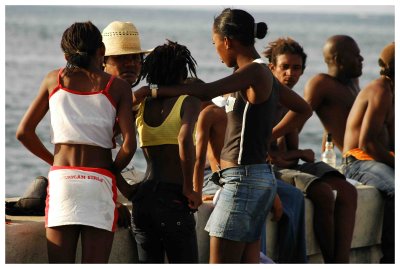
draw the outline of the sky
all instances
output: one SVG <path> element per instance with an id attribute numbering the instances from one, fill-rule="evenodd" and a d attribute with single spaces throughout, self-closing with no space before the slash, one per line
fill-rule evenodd
<path id="1" fill-rule="evenodd" d="M 264 11 L 295 12 L 299 12 L 304 13 L 311 12 L 328 13 L 332 12 L 337 13 L 343 13 L 354 12 L 354 8 L 349 8 L 349 5 L 335 5 L 332 3 L 328 5 L 322 5 L 319 3 L 311 5 L 299 5 L 298 3 L 289 5 L 283 5 L 283 3 L 279 2 L 279 5 L 269 5 L 264 3 L 263 5 L 257 4 L 252 5 L 248 4 L 245 5 L 241 4 L 233 5 L 235 4 L 229 4 L 225 5 L 216 3 L 218 6 L 231 7 L 246 7 L 246 10 L 250 12 L 253 11 Z M 394 5 L 369 5 L 363 4 L 359 11 L 363 13 L 374 14 L 394 14 Z M 182 8 L 183 9 L 191 8 L 198 9 L 208 9 L 215 10 L 215 5 L 195 5 L 191 6 L 183 5 L 169 5 L 164 8 L 178 9 Z M 329 3 L 330 1 L 326 2 Z"/>
<path id="2" fill-rule="evenodd" d="M 362 5 L 362 10 L 371 13 L 392 13 L 395 0 L 326 0 L 322 1 L 314 0 L 304 0 L 300 1 L 286 0 L 273 1 L 263 0 L 209 0 L 148 0 L 144 1 L 126 0 L 120 0 L 116 2 L 101 0 L 94 1 L 68 0 L 38 0 L 34 1 L 30 0 L 3 0 L 2 2 L 6 5 L 30 5 L 34 4 L 55 5 L 116 5 L 116 3 L 119 5 L 154 5 L 156 6 L 165 5 L 170 8 L 178 9 L 182 6 L 181 8 L 186 8 L 190 5 L 195 6 L 196 9 L 208 9 L 210 5 L 214 5 L 228 7 L 237 7 L 242 6 L 257 5 L 257 7 L 248 7 L 248 11 L 255 10 L 282 11 L 286 9 L 285 5 L 296 6 L 296 11 L 299 12 L 338 12 L 345 13 L 349 11 L 348 5 Z"/>

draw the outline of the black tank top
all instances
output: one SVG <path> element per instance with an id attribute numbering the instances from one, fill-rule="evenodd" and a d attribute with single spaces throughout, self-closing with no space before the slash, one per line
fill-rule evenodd
<path id="1" fill-rule="evenodd" d="M 226 129 L 224 146 L 221 153 L 221 159 L 228 161 L 235 162 L 241 165 L 258 164 L 265 163 L 271 137 L 279 97 L 275 78 L 273 78 L 273 88 L 269 97 L 265 102 L 258 104 L 251 104 L 242 96 L 241 92 L 236 92 L 231 94 L 228 99 L 228 103 L 225 108 L 227 113 L 227 129 Z"/>

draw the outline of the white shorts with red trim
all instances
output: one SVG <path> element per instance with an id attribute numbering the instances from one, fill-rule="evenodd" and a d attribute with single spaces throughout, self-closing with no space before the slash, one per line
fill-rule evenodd
<path id="1" fill-rule="evenodd" d="M 107 230 L 111 231 L 115 231 L 118 217 L 118 212 L 116 207 L 117 191 L 115 176 L 108 170 L 100 168 L 54 166 L 50 169 L 48 177 L 49 181 L 47 195 L 46 204 L 45 227 L 52 227 L 66 225 L 85 225 Z"/>

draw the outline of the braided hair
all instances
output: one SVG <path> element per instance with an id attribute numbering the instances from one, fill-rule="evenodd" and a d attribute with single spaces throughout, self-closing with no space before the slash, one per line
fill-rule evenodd
<path id="1" fill-rule="evenodd" d="M 98 48 L 104 46 L 102 40 L 102 36 L 98 28 L 89 21 L 85 22 L 77 22 L 73 24 L 68 28 L 64 31 L 61 42 L 61 48 L 64 53 L 66 57 L 67 62 L 66 67 L 66 73 L 72 72 L 75 68 L 88 68 L 90 64 L 90 61 L 95 54 Z"/>
<path id="2" fill-rule="evenodd" d="M 181 45 L 176 42 L 171 41 L 167 39 L 166 43 L 157 47 L 145 58 L 142 66 L 141 73 L 138 79 L 139 80 L 146 78 L 147 83 L 163 85 L 172 85 L 179 84 L 188 77 L 189 73 L 193 77 L 197 77 L 196 68 L 197 63 L 186 46 Z"/>

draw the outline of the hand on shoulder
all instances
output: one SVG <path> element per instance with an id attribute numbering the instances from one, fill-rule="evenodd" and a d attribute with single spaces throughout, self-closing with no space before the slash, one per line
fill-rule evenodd
<path id="1" fill-rule="evenodd" d="M 142 86 L 137 90 L 133 92 L 133 104 L 136 105 L 140 104 L 147 96 L 150 96 L 150 87 L 148 86 Z"/>

